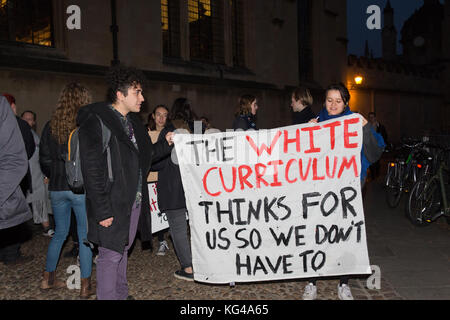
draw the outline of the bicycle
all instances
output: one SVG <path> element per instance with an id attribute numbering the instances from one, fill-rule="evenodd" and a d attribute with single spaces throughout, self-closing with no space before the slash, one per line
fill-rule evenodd
<path id="1" fill-rule="evenodd" d="M 413 224 L 419 226 L 427 226 L 441 217 L 446 217 L 448 223 L 450 223 L 450 207 L 448 194 L 449 188 L 448 189 L 450 171 L 447 162 L 449 161 L 448 156 L 450 149 L 439 148 L 440 150 L 436 158 L 437 162 L 437 169 L 435 172 L 422 176 L 413 188 L 412 192 L 410 194 L 407 207 L 407 215 Z"/>
<path id="2" fill-rule="evenodd" d="M 428 152 L 424 149 L 425 143 L 423 142 L 413 142 L 413 144 L 403 143 L 400 149 L 402 150 L 406 148 L 410 150 L 407 157 L 401 157 L 392 162 L 388 162 L 388 168 L 385 180 L 386 192 L 386 199 L 389 207 L 394 208 L 398 207 L 403 193 L 407 193 L 411 190 L 421 175 L 422 175 L 427 162 L 430 158 Z"/>

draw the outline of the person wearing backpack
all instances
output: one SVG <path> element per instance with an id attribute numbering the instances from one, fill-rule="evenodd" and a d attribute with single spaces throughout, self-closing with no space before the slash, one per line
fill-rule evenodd
<path id="1" fill-rule="evenodd" d="M 76 116 L 79 108 L 91 102 L 91 97 L 87 88 L 77 83 L 70 83 L 65 86 L 60 95 L 57 107 L 48 123 L 44 127 L 41 137 L 39 153 L 39 159 L 42 171 L 49 180 L 48 186 L 55 223 L 55 233 L 49 245 L 47 252 L 46 266 L 40 286 L 42 290 L 66 287 L 66 283 L 57 279 L 55 272 L 62 247 L 68 235 L 69 231 L 72 208 L 76 218 L 78 235 L 80 241 L 79 250 L 81 273 L 81 283 L 80 298 L 88 298 L 95 293 L 94 287 L 91 282 L 92 264 L 92 252 L 89 246 L 83 243 L 82 239 L 87 239 L 87 220 L 85 195 L 83 190 L 72 190 L 68 182 L 65 165 L 65 161 L 68 151 L 68 140 L 71 133 L 77 127 Z"/>
<path id="2" fill-rule="evenodd" d="M 139 226 L 141 241 L 152 241 L 149 198 L 146 178 L 152 162 L 169 155 L 172 149 L 173 132 L 167 133 L 164 140 L 153 145 L 147 132 L 138 115 L 144 100 L 142 88 L 146 81 L 143 73 L 134 68 L 118 65 L 111 68 L 107 76 L 108 92 L 108 101 L 93 104 L 80 109 L 77 120 L 80 124 L 79 133 L 79 142 L 82 173 L 85 187 L 88 218 L 88 240 L 98 245 L 99 252 L 96 266 L 97 300 L 120 300 L 133 299 L 128 293 L 127 271 L 128 251 L 134 241 Z M 112 174 L 112 181 L 108 176 L 108 155 L 103 150 L 102 123 L 112 132 L 109 143 Z"/>

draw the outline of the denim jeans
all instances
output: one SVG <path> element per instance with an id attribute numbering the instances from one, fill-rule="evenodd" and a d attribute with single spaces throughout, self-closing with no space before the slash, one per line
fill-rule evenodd
<path id="1" fill-rule="evenodd" d="M 79 247 L 79 252 L 81 272 L 81 278 L 87 278 L 91 276 L 92 268 L 92 252 L 89 246 L 86 246 L 82 241 L 87 238 L 87 218 L 85 198 L 85 194 L 75 194 L 70 191 L 50 191 L 50 196 L 55 223 L 55 233 L 49 245 L 47 253 L 46 271 L 51 272 L 55 271 L 57 266 L 63 244 L 68 236 L 71 218 L 71 210 L 72 208 L 76 218 L 78 235 L 80 240 Z"/>

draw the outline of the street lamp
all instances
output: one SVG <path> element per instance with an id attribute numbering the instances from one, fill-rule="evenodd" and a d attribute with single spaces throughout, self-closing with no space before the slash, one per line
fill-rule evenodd
<path id="1" fill-rule="evenodd" d="M 364 79 L 361 75 L 356 75 L 354 79 L 356 85 L 361 85 L 363 83 Z"/>

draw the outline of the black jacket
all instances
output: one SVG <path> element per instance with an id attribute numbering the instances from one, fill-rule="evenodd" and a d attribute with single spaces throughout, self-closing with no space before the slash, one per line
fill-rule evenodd
<path id="1" fill-rule="evenodd" d="M 151 170 L 158 172 L 157 194 L 158 196 L 158 206 L 161 212 L 166 212 L 168 210 L 173 210 L 186 208 L 186 203 L 184 189 L 182 183 L 179 165 L 174 163 L 170 155 L 164 159 L 153 164 Z M 165 139 L 165 135 L 169 132 L 182 128 L 191 132 L 193 125 L 192 123 L 183 123 L 179 120 L 175 120 L 164 128 L 159 135 L 158 142 Z"/>
<path id="2" fill-rule="evenodd" d="M 28 159 L 32 157 L 34 153 L 36 148 L 34 138 L 32 133 L 31 128 L 27 122 L 20 118 L 16 116 L 16 119 L 18 123 L 22 137 L 24 141 L 26 151 Z M 32 179 L 30 170 L 28 169 L 27 173 L 20 184 L 23 193 L 26 195 L 28 190 L 32 192 Z"/>
<path id="3" fill-rule="evenodd" d="M 117 116 L 107 103 L 98 103 L 80 108 L 77 121 L 80 125 L 79 136 L 81 165 L 86 193 L 86 201 L 88 221 L 88 240 L 111 250 L 122 253 L 129 240 L 129 231 L 131 210 L 136 198 L 136 193 L 140 170 L 144 182 L 150 168 L 151 162 L 169 154 L 172 148 L 164 141 L 153 145 L 145 127 L 141 122 L 137 114 L 130 114 L 130 120 L 133 127 L 138 149 L 131 142 Z M 142 182 L 142 205 L 138 228 L 141 234 L 141 241 L 151 241 L 151 223 L 148 190 L 147 184 Z M 100 122 L 95 114 L 101 118 L 104 125 L 111 130 L 111 139 L 109 144 L 111 152 L 112 168 L 114 181 L 109 184 L 108 179 L 106 153 L 102 153 L 102 139 Z M 98 223 L 111 217 L 114 218 L 111 226 L 106 229 Z"/>
<path id="4" fill-rule="evenodd" d="M 256 116 L 252 114 L 248 114 L 248 115 L 237 115 L 233 122 L 233 130 L 236 130 L 241 129 L 245 131 L 252 129 L 254 130 L 258 130 L 258 129 L 256 125 Z"/>
<path id="5" fill-rule="evenodd" d="M 63 144 L 59 144 L 55 137 L 51 133 L 50 122 L 47 122 L 43 129 L 41 136 L 39 147 L 39 160 L 42 172 L 50 180 L 48 187 L 49 191 L 69 191 L 71 190 L 67 182 L 67 178 L 65 168 L 65 164 L 63 156 L 67 151 L 67 143 Z"/>
<path id="6" fill-rule="evenodd" d="M 293 112 L 293 125 L 308 123 L 311 120 L 315 118 L 316 118 L 316 116 L 312 110 L 310 106 L 306 106 L 301 112 Z"/>

